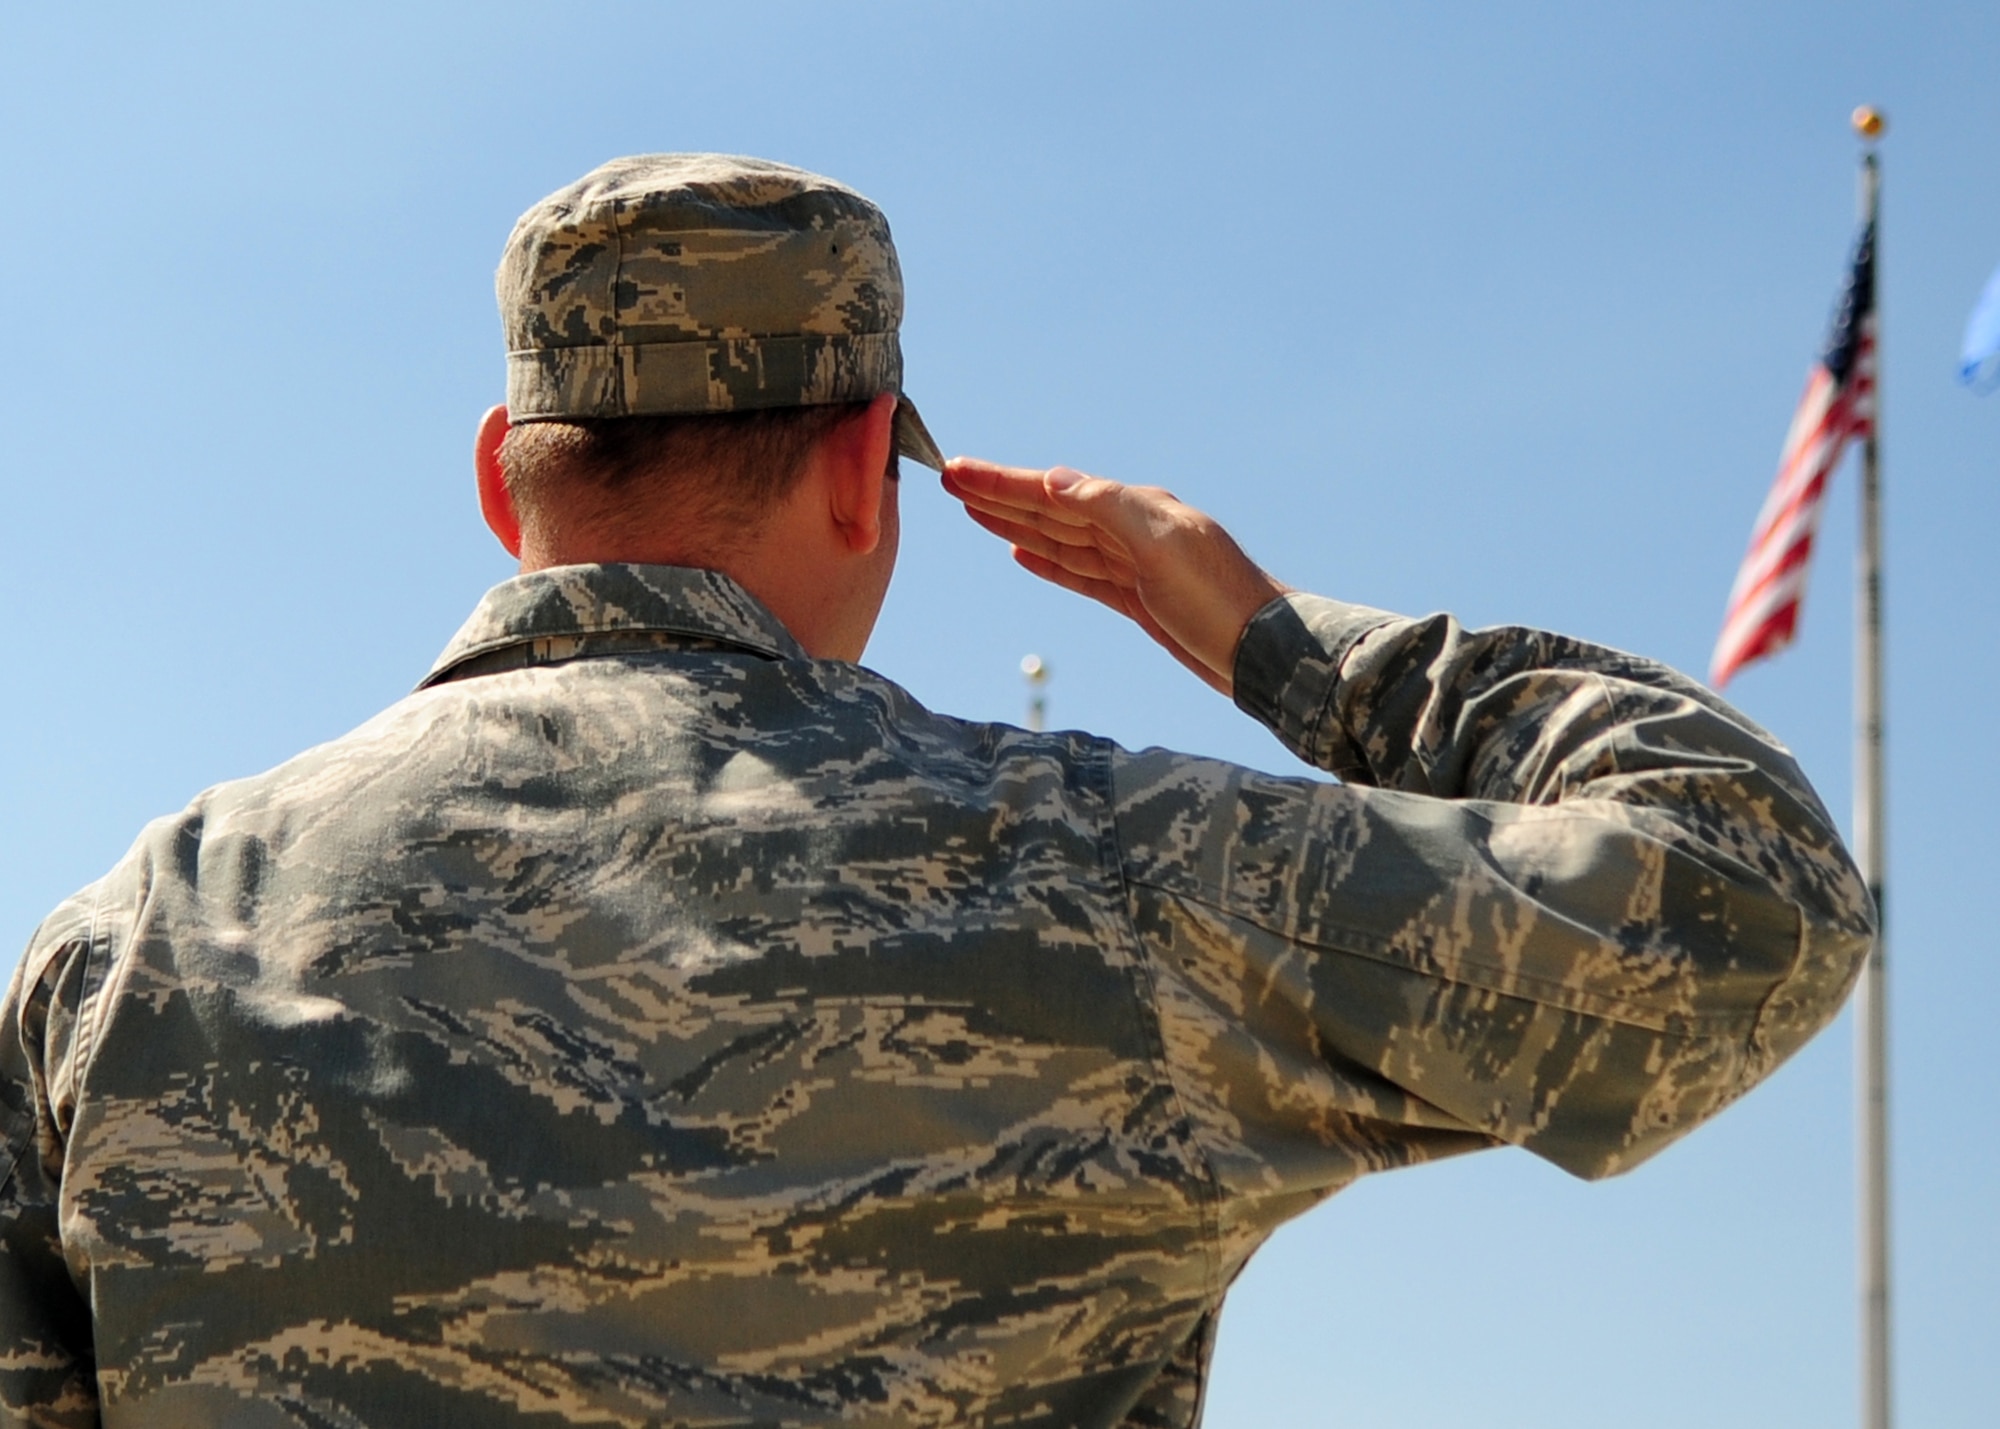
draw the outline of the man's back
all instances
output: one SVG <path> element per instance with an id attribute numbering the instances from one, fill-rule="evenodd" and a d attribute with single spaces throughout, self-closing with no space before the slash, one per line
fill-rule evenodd
<path id="1" fill-rule="evenodd" d="M 1732 1097 L 1832 1011 L 1867 923 L 1842 857 L 1783 757 L 1693 702 L 1644 662 L 1565 645 L 1531 687 L 1493 688 L 1536 642 L 1511 636 L 1447 659 L 1428 627 L 1323 602 L 1323 642 L 1280 605 L 1245 641 L 1271 675 L 1245 697 L 1273 704 L 1322 684 L 1367 631 L 1401 672 L 1378 687 L 1386 708 L 1416 690 L 1527 719 L 1543 742 L 1523 749 L 1502 716 L 1440 737 L 1395 714 L 1397 737 L 1504 795 L 1496 750 L 1555 807 L 1516 811 L 1251 775 L 1222 764 L 937 718 L 860 666 L 810 659 L 731 581 L 701 571 L 615 566 L 548 571 L 498 588 L 420 692 L 349 736 L 151 826 L 123 865 L 49 919 L 25 961 L 7 1048 L 36 1103 L 12 1108 L 9 1275 L 41 1278 L 45 1346 L 80 1335 L 112 1424 L 1192 1424 L 1223 1289 L 1274 1226 L 1365 1171 L 1509 1139 L 1591 1175 L 1635 1161 Z M 1722 761 L 1729 772 L 1679 825 L 1648 806 Z M 16 1360 L 11 1401 L 40 1374 L 43 1404 L 78 1366 L 49 1353 L 39 1371 Z"/>
<path id="2" fill-rule="evenodd" d="M 268 775 L 219 788 L 145 834 L 136 857 L 56 920 L 123 949 L 76 1052 L 62 1238 L 89 1267 L 102 1387 L 139 1422 L 251 1422 L 241 1394 L 291 1403 L 301 1422 L 505 1423 L 542 1415 L 632 1423 L 814 1423 L 860 1404 L 909 1422 L 949 1422 L 969 1409 L 1067 1424 L 1137 1395 L 1200 1320 L 1214 1287 L 1200 1239 L 1207 1185 L 1156 1057 L 1117 887 L 1102 745 L 936 719 L 857 666 L 767 656 L 658 632 L 572 659 L 450 679 Z"/>

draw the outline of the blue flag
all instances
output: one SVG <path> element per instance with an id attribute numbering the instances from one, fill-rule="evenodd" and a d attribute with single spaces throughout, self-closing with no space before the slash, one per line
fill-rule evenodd
<path id="1" fill-rule="evenodd" d="M 1996 270 L 1986 285 L 1969 318 L 1965 334 L 1959 374 L 1962 382 L 1980 392 L 1991 391 L 2000 386 L 2000 270 Z"/>

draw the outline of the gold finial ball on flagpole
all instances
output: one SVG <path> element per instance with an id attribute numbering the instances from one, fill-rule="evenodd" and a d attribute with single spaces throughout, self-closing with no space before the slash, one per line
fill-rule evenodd
<path id="1" fill-rule="evenodd" d="M 1851 115 L 1852 128 L 1863 138 L 1871 141 L 1879 138 L 1886 128 L 1886 118 L 1881 110 L 1873 106 L 1865 105 L 1856 108 Z"/>

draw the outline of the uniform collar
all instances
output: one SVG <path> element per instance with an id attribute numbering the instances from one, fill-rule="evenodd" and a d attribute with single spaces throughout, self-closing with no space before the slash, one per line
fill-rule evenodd
<path id="1" fill-rule="evenodd" d="M 631 633 L 680 636 L 732 646 L 775 659 L 806 659 L 806 652 L 771 612 L 730 577 L 715 571 L 660 565 L 604 564 L 554 567 L 516 576 L 490 590 L 432 667 L 418 688 L 434 685 L 470 659 L 549 638 Z"/>

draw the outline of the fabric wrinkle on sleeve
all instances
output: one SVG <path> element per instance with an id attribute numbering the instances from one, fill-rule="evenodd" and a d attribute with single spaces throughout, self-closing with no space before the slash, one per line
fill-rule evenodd
<path id="1" fill-rule="evenodd" d="M 83 996 L 93 943 L 96 884 L 58 906 L 37 930 L 23 954 L 6 994 L 0 1038 L 4 1038 L 5 1134 L 9 1168 L 40 1137 L 59 1136 L 61 1119 L 57 1112 L 74 1094 L 74 1057 L 80 1026 L 90 1013 Z"/>
<path id="2" fill-rule="evenodd" d="M 1237 651 L 1237 700 L 1295 752 L 1348 783 L 1277 777 L 1160 750 L 1121 756 L 1117 803 L 1135 919 L 1160 972 L 1163 1019 L 1231 1189 L 1279 1208 L 1315 1199 L 1365 1171 L 1495 1142 L 1519 1144 L 1579 1175 L 1601 1177 L 1636 1165 L 1739 1096 L 1834 1015 L 1873 934 L 1867 898 L 1824 810 L 1782 747 L 1706 691 L 1659 665 L 1556 635 L 1513 629 L 1467 633 L 1446 616 L 1413 621 L 1312 596 L 1288 596 L 1258 612 Z"/>

